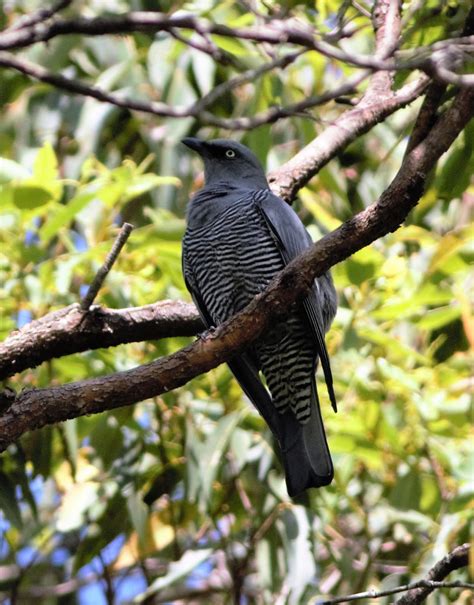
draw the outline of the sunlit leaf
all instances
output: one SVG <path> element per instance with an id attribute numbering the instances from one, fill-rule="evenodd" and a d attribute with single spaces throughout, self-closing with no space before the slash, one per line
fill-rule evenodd
<path id="1" fill-rule="evenodd" d="M 151 596 L 155 595 L 159 595 L 159 591 L 175 583 L 184 578 L 194 569 L 200 564 L 204 562 L 212 553 L 212 549 L 201 549 L 203 550 L 186 551 L 179 561 L 174 562 L 170 564 L 168 573 L 162 577 L 154 581 L 144 593 L 136 597 L 133 601 L 135 603 L 142 603 Z"/>
<path id="2" fill-rule="evenodd" d="M 12 200 L 15 206 L 22 210 L 30 209 L 34 209 L 44 205 L 51 200 L 53 197 L 49 190 L 35 184 L 28 184 L 27 182 L 13 186 L 12 193 L 13 197 Z"/>

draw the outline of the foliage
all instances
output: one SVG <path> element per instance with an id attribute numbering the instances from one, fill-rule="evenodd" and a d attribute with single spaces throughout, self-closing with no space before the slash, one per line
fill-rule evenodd
<path id="1" fill-rule="evenodd" d="M 335 483 L 291 503 L 269 432 L 223 365 L 164 397 L 110 413 L 76 419 L 26 435 L 0 457 L 0 554 L 3 566 L 18 564 L 18 571 L 0 584 L 0 591 L 8 595 L 16 584 L 24 603 L 31 602 L 34 587 L 51 586 L 76 576 L 81 586 L 66 597 L 41 597 L 44 603 L 105 602 L 99 578 L 107 578 L 118 604 L 148 590 L 148 594 L 175 587 L 198 590 L 224 564 L 236 587 L 240 580 L 248 602 L 303 604 L 316 594 L 348 594 L 373 585 L 387 589 L 423 572 L 452 546 L 467 540 L 473 493 L 468 391 L 474 330 L 469 304 L 473 235 L 465 208 L 473 201 L 472 177 L 474 128 L 471 123 L 440 164 L 409 224 L 332 270 L 341 301 L 337 318 L 327 337 L 340 412 L 333 416 L 324 388 L 319 390 L 336 471 Z M 101 304 L 114 308 L 142 305 L 166 298 L 188 299 L 181 276 L 180 257 L 184 210 L 198 168 L 177 141 L 198 128 L 190 119 L 162 120 L 71 96 L 5 71 L 0 73 L 0 95 L 6 111 L 0 129 L 0 255 L 1 336 L 45 313 L 78 301 L 106 255 L 118 224 L 127 219 L 137 226 L 99 296 Z M 169 104 L 187 104 L 230 77 L 236 67 L 214 63 L 208 56 L 172 38 L 138 36 L 61 39 L 27 52 L 51 70 L 65 70 L 127 95 L 148 95 L 148 87 Z M 416 111 L 408 107 L 355 142 L 301 191 L 297 208 L 315 239 L 376 199 L 397 171 Z M 217 115 L 252 115 L 279 99 L 284 104 L 321 92 L 353 72 L 349 66 L 334 66 L 311 51 L 282 73 L 272 73 L 226 97 L 212 108 Z M 132 367 L 181 348 L 189 339 L 178 338 L 98 350 L 53 361 L 8 380 L 13 389 L 63 383 Z M 248 132 L 240 139 L 254 148 L 270 170 L 289 157 L 341 111 L 332 105 L 319 109 L 317 122 L 296 117 Z M 405 45 L 427 44 L 458 28 L 464 7 L 451 1 L 436 13 L 429 2 L 408 21 Z M 236 3 L 190 2 L 182 6 L 230 25 L 252 22 L 255 17 Z M 298 15 L 328 31 L 341 3 L 291 3 Z M 214 42 L 247 68 L 258 64 L 262 50 L 240 41 L 214 37 Z M 364 28 L 349 42 L 358 50 L 369 50 L 368 19 L 351 6 L 350 15 Z M 8 3 L 5 22 L 36 4 L 18 1 Z M 204 590 L 203 602 L 230 602 L 230 587 L 220 594 Z M 468 602 L 459 591 L 437 595 L 437 604 Z M 129 3 L 118 0 L 106 4 L 110 12 L 125 12 Z M 99 14 L 101 2 L 85 2 L 84 14 Z M 223 134 L 209 127 L 200 131 L 205 138 Z M 135 2 L 134 8 L 148 8 L 148 3 Z"/>

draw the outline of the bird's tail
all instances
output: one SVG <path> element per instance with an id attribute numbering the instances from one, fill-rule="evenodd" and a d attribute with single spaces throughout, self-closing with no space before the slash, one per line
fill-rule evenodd
<path id="1" fill-rule="evenodd" d="M 285 473 L 288 493 L 292 498 L 308 488 L 328 485 L 332 480 L 334 475 L 333 466 L 327 442 L 321 415 L 315 380 L 313 377 L 311 410 L 311 414 L 307 422 L 302 424 L 296 420 L 294 413 L 289 410 L 279 416 L 278 428 L 280 445 Z"/>
<path id="2" fill-rule="evenodd" d="M 257 371 L 248 355 L 244 353 L 228 362 L 230 368 L 246 393 L 266 421 L 278 441 L 280 447 L 282 460 L 285 471 L 288 494 L 292 497 L 299 494 L 307 488 L 325 486 L 333 480 L 333 467 L 321 415 L 314 374 L 312 375 L 311 394 L 311 413 L 309 419 L 303 424 L 297 420 L 289 405 L 284 413 L 278 412 L 267 390 L 260 381 Z"/>

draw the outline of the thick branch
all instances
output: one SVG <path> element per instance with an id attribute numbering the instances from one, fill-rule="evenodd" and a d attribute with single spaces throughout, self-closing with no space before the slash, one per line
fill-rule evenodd
<path id="1" fill-rule="evenodd" d="M 448 84 L 436 81 L 432 81 L 428 87 L 421 108 L 419 112 L 406 149 L 405 154 L 409 153 L 416 146 L 425 138 L 437 120 L 437 113 L 443 99 Z M 463 29 L 462 36 L 469 36 L 474 34 L 474 8 L 472 8 L 468 14 Z"/>
<path id="2" fill-rule="evenodd" d="M 315 174 L 344 148 L 357 138 L 385 119 L 394 112 L 410 103 L 423 93 L 429 81 L 428 77 L 423 76 L 417 80 L 406 85 L 391 96 L 379 100 L 371 98 L 366 101 L 362 100 L 356 107 L 346 111 L 340 116 L 309 144 L 284 165 L 269 175 L 269 181 L 274 192 L 287 201 L 292 201 L 295 197 L 298 190 L 308 183 Z"/>
<path id="3" fill-rule="evenodd" d="M 192 336 L 205 329 L 193 304 L 177 301 L 163 301 L 142 307 L 114 310 L 93 305 L 85 314 L 78 304 L 50 313 L 41 318 L 31 322 L 9 336 L 0 346 L 0 380 L 28 368 L 32 368 L 47 360 L 78 352 L 112 346 L 125 343 L 179 336 Z"/>
<path id="4" fill-rule="evenodd" d="M 427 174 L 439 158 L 449 147 L 474 114 L 474 92 L 466 90 L 459 93 L 448 110 L 440 118 L 428 136 L 407 155 L 397 175 L 378 201 L 346 222 L 302 254 L 277 275 L 266 290 L 256 297 L 243 311 L 220 326 L 207 336 L 174 354 L 135 369 L 107 376 L 50 388 L 22 391 L 0 418 L 0 450 L 4 449 L 26 431 L 70 418 L 115 408 L 137 402 L 181 386 L 194 377 L 219 365 L 255 341 L 271 323 L 284 316 L 291 305 L 302 299 L 312 286 L 313 280 L 334 265 L 380 237 L 397 229 L 421 197 Z"/>

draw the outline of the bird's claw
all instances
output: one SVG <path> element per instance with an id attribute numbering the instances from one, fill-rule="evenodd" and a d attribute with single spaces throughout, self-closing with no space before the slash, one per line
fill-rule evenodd
<path id="1" fill-rule="evenodd" d="M 198 334 L 197 337 L 200 340 L 205 341 L 210 339 L 214 334 L 216 330 L 216 327 L 212 326 L 211 327 L 204 331 Z"/>

